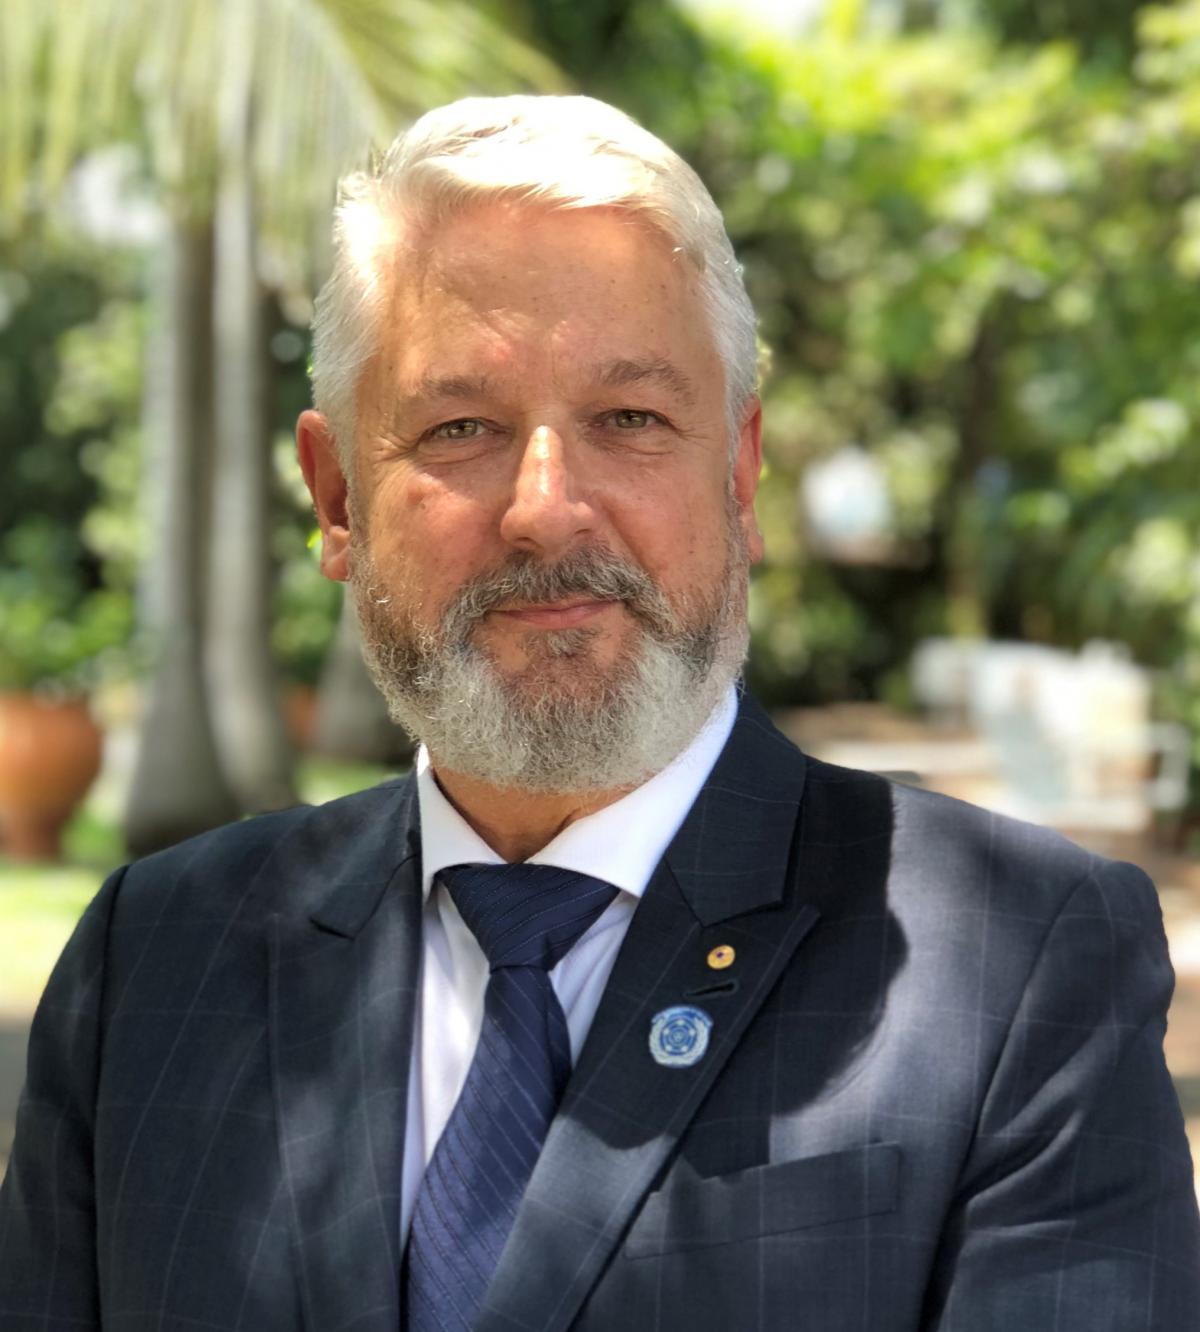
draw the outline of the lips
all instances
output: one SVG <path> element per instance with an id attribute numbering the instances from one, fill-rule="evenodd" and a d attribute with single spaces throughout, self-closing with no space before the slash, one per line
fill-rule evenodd
<path id="1" fill-rule="evenodd" d="M 526 606 L 507 607 L 494 610 L 493 614 L 534 628 L 559 629 L 574 628 L 585 624 L 612 608 L 619 605 L 619 601 L 602 601 L 587 599 L 548 604 L 543 603 Z"/>

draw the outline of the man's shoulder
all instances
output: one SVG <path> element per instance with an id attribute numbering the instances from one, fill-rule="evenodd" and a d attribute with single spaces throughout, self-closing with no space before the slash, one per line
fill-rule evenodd
<path id="1" fill-rule="evenodd" d="M 975 853 L 1034 858 L 1059 867 L 1068 874 L 1081 871 L 1093 855 L 1053 828 L 1014 818 L 909 781 L 869 771 L 839 766 L 806 755 L 808 794 L 829 807 L 829 816 L 845 818 L 845 806 L 866 807 L 888 823 L 892 837 L 910 851 L 924 844 L 933 858 L 948 846 L 960 846 Z"/>
<path id="2" fill-rule="evenodd" d="M 889 889 L 897 903 L 910 896 L 957 911 L 988 910 L 1048 922 L 1074 901 L 1089 900 L 1117 921 L 1144 923 L 1159 916 L 1157 893 L 1143 870 L 1082 847 L 1057 830 L 1008 816 L 956 798 L 865 771 L 839 767 L 808 757 L 805 799 L 812 807 L 812 820 L 846 840 L 874 837 L 886 841 Z"/>
<path id="3" fill-rule="evenodd" d="M 122 873 L 118 910 L 124 918 L 150 913 L 161 919 L 198 910 L 209 916 L 234 909 L 260 917 L 320 889 L 345 871 L 350 860 L 394 859 L 411 822 L 412 778 L 404 777 L 318 805 L 302 805 L 258 815 L 213 829 L 131 863 Z"/>
<path id="4" fill-rule="evenodd" d="M 800 896 L 831 915 L 888 913 L 926 929 L 935 920 L 1003 919 L 1035 939 L 1065 911 L 1102 914 L 1137 931 L 1159 928 L 1160 914 L 1156 890 L 1141 870 L 1083 848 L 1058 832 L 871 772 L 838 766 L 807 755 L 775 725 L 755 699 L 746 694 L 741 701 L 738 725 L 713 781 L 723 793 L 735 774 L 739 791 L 773 803 L 795 803 L 798 837 L 793 860 Z"/>

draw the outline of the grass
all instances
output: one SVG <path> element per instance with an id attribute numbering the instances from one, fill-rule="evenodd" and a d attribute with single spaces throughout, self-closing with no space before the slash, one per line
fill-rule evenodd
<path id="1" fill-rule="evenodd" d="M 95 802 L 83 805 L 63 834 L 64 860 L 58 864 L 34 864 L 0 859 L 0 1015 L 26 1015 L 32 1008 L 76 922 L 108 873 L 127 859 L 118 826 Z M 393 774 L 383 768 L 307 757 L 298 765 L 298 787 L 304 802 L 316 804 L 368 787 Z"/>
<path id="2" fill-rule="evenodd" d="M 99 880 L 93 870 L 78 866 L 34 867 L 0 861 L 0 1014 L 26 1013 L 41 992 L 52 967 L 82 911 L 98 888 Z"/>

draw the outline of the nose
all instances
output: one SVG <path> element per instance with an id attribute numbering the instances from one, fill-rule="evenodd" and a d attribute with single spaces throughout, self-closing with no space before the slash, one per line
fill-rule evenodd
<path id="1" fill-rule="evenodd" d="M 572 466 L 564 440 L 554 429 L 543 425 L 532 432 L 519 459 L 511 496 L 501 522 L 501 535 L 511 546 L 547 557 L 563 554 L 577 544 L 580 538 L 593 530 L 595 519 L 594 510 L 585 495 L 582 480 Z"/>

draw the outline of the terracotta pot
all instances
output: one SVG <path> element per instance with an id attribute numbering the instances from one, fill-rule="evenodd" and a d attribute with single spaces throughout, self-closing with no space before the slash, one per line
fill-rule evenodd
<path id="1" fill-rule="evenodd" d="M 29 693 L 0 693 L 0 847 L 14 859 L 58 859 L 62 828 L 96 777 L 101 763 L 102 736 L 84 700 L 51 701 Z"/>

